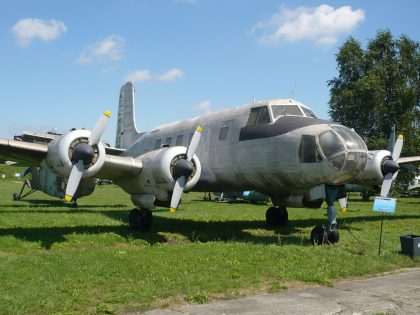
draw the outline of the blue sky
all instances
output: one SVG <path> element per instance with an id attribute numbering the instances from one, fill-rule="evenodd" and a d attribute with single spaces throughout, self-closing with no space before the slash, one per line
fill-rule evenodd
<path id="1" fill-rule="evenodd" d="M 326 82 L 337 75 L 335 57 L 339 47 L 351 35 L 364 45 L 381 29 L 388 28 L 397 37 L 404 33 L 418 42 L 420 29 L 418 19 L 420 4 L 418 0 L 398 1 L 299 1 L 249 0 L 195 0 L 55 1 L 5 0 L 0 5 L 0 137 L 10 138 L 24 130 L 48 131 L 55 127 L 60 132 L 75 127 L 92 128 L 103 110 L 108 109 L 114 113 L 103 139 L 114 144 L 119 88 L 127 79 L 136 81 L 136 118 L 139 129 L 145 131 L 162 124 L 195 116 L 205 112 L 234 107 L 248 103 L 253 99 L 280 98 L 292 97 L 311 107 L 320 118 L 328 118 L 329 89 Z"/>

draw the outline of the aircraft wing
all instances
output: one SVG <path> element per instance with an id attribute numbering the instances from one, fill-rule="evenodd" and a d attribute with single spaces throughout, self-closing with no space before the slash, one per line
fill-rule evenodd
<path id="1" fill-rule="evenodd" d="M 19 162 L 25 164 L 29 166 L 35 166 L 39 165 L 46 156 L 48 151 L 48 146 L 45 144 L 32 143 L 20 141 L 5 139 L 0 139 L 0 160 Z"/>
<path id="2" fill-rule="evenodd" d="M 28 166 L 40 166 L 43 160 L 47 157 L 48 151 L 48 145 L 46 144 L 32 143 L 6 139 L 0 139 L 0 160 L 18 162 Z M 140 174 L 142 168 L 142 164 L 141 162 L 130 157 L 126 157 L 115 155 L 113 154 L 120 154 L 124 152 L 124 150 L 111 148 L 106 154 L 104 164 L 100 171 L 94 176 L 101 178 L 112 179 L 124 176 L 134 176 Z"/>
<path id="3" fill-rule="evenodd" d="M 420 156 L 413 156 L 409 157 L 400 157 L 397 162 L 399 164 L 420 163 Z"/>

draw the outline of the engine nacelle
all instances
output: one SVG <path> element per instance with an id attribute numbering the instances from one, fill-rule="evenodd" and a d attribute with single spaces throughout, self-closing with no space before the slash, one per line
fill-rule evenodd
<path id="1" fill-rule="evenodd" d="M 177 161 L 181 159 L 186 159 L 186 155 L 187 147 L 177 146 L 153 151 L 144 154 L 139 157 L 143 165 L 143 170 L 142 175 L 138 178 L 141 189 L 139 189 L 145 193 L 154 193 L 160 200 L 164 200 L 168 198 L 167 192 L 169 192 L 173 190 L 176 180 L 174 177 L 174 167 Z M 195 185 L 199 179 L 201 174 L 201 164 L 197 156 L 195 154 L 192 159 L 193 171 L 191 175 L 186 180 L 186 185 L 184 191 L 191 190 Z"/>
<path id="2" fill-rule="evenodd" d="M 360 184 L 368 186 L 381 185 L 383 181 L 385 175 L 383 170 L 383 166 L 386 161 L 392 159 L 391 152 L 384 150 L 379 150 L 375 151 L 368 151 L 368 160 L 365 167 L 363 171 L 358 174 L 351 182 L 352 183 Z"/>
<path id="3" fill-rule="evenodd" d="M 92 131 L 77 129 L 64 134 L 58 138 L 52 141 L 48 145 L 48 152 L 45 161 L 46 166 L 53 172 L 59 176 L 68 177 L 70 174 L 73 164 L 72 158 L 75 147 L 81 143 L 88 143 L 88 139 Z M 106 154 L 104 146 L 100 141 L 97 145 L 93 145 L 94 153 L 94 157 L 89 165 L 84 165 L 84 170 L 82 174 L 82 178 L 93 176 L 101 169 L 104 163 Z"/>

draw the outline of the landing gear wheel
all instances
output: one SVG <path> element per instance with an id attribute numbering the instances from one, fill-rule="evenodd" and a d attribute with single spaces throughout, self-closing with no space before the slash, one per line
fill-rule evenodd
<path id="1" fill-rule="evenodd" d="M 138 231 L 146 231 L 150 229 L 152 225 L 153 221 L 153 215 L 150 209 L 140 209 L 140 210 L 135 208 L 130 211 L 129 216 L 129 225 L 130 229 Z"/>
<path id="2" fill-rule="evenodd" d="M 13 193 L 13 195 L 12 196 L 14 201 L 18 201 L 19 199 L 19 195 L 17 193 Z"/>
<path id="3" fill-rule="evenodd" d="M 321 245 L 325 243 L 327 241 L 328 237 L 324 227 L 322 226 L 315 226 L 311 232 L 311 243 L 314 245 Z"/>
<path id="4" fill-rule="evenodd" d="M 339 231 L 337 229 L 333 229 L 333 230 L 328 232 L 328 242 L 332 244 L 337 243 L 339 240 Z"/>
<path id="5" fill-rule="evenodd" d="M 288 213 L 286 208 L 281 207 L 279 208 L 275 207 L 271 207 L 267 209 L 266 214 L 266 223 L 268 227 L 273 227 L 286 225 L 288 222 Z"/>

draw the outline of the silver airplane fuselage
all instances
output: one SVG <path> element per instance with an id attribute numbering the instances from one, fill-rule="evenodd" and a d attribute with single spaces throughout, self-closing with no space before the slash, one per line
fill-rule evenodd
<path id="1" fill-rule="evenodd" d="M 142 134 L 123 154 L 136 158 L 158 150 L 165 150 L 174 146 L 188 146 L 192 136 L 192 132 L 198 126 L 204 127 L 196 154 L 201 164 L 201 176 L 192 191 L 234 191 L 255 190 L 273 197 L 285 198 L 295 195 L 304 196 L 308 201 L 320 198 L 319 194 L 311 195 L 313 189 L 324 184 L 338 185 L 348 181 L 364 169 L 367 159 L 367 149 L 365 143 L 354 131 L 333 122 L 317 119 L 307 107 L 297 101 L 276 99 L 256 102 L 236 108 L 208 114 L 162 126 Z M 148 193 L 144 181 L 140 180 L 118 181 L 119 185 L 130 194 Z M 299 109 L 301 112 L 279 113 L 278 106 Z M 258 117 L 264 112 L 265 118 Z"/>

